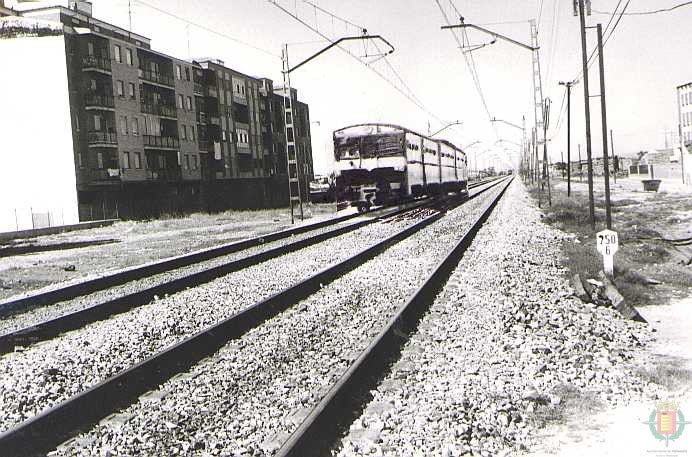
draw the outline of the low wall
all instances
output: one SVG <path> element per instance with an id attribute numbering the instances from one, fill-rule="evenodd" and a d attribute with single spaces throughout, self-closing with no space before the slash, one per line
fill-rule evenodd
<path id="1" fill-rule="evenodd" d="M 87 229 L 112 225 L 119 220 L 117 219 L 109 219 L 107 220 L 103 220 L 86 222 L 75 224 L 49 227 L 9 232 L 0 232 L 0 241 L 6 241 L 16 239 L 31 238 L 46 235 L 56 234 L 60 233 Z"/>

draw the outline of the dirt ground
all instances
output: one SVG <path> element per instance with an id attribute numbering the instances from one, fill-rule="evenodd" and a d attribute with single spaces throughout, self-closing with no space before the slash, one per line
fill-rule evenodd
<path id="1" fill-rule="evenodd" d="M 682 411 L 692 418 L 692 264 L 692 246 L 676 246 L 659 238 L 679 239 L 692 237 L 692 187 L 685 187 L 675 182 L 664 182 L 659 193 L 644 192 L 639 179 L 620 179 L 612 186 L 613 228 L 620 234 L 620 249 L 615 257 L 615 283 L 620 291 L 656 331 L 657 341 L 646 349 L 654 357 L 656 370 L 642 374 L 664 387 L 665 398 L 678 402 Z M 692 453 L 692 428 L 667 445 L 653 437 L 646 423 L 656 404 L 636 402 L 620 407 L 609 409 L 584 403 L 565 412 L 564 419 L 542 430 L 539 437 L 539 445 L 528 454 L 536 456 L 660 456 Z M 593 278 L 602 265 L 600 256 L 595 249 L 595 239 L 588 222 L 587 184 L 578 180 L 572 183 L 573 198 L 566 198 L 566 181 L 555 180 L 554 208 L 546 209 L 546 221 L 574 234 L 574 239 L 564 246 L 565 259 L 572 273 L 579 272 Z M 598 232 L 603 229 L 605 218 L 603 181 L 599 179 L 594 184 Z"/>
<path id="2" fill-rule="evenodd" d="M 631 305 L 653 305 L 662 304 L 692 296 L 692 245 L 680 246 L 660 239 L 682 239 L 692 237 L 692 188 L 664 182 L 659 193 L 645 192 L 639 179 L 618 179 L 616 184 L 611 183 L 611 192 L 613 229 L 619 233 L 620 248 L 615 257 L 615 284 Z M 588 224 L 588 188 L 586 182 L 572 181 L 572 198 L 566 197 L 567 181 L 555 180 L 553 208 L 547 209 L 546 220 L 576 235 L 574 241 L 564 247 L 573 274 L 580 273 L 594 279 L 602 266 L 602 258 L 595 248 L 595 235 Z M 596 232 L 605 229 L 604 185 L 602 179 L 596 179 L 594 185 L 596 208 Z"/>
<path id="3" fill-rule="evenodd" d="M 102 274 L 107 271 L 119 269 L 280 230 L 291 227 L 289 208 L 269 210 L 249 211 L 231 211 L 215 214 L 194 214 L 186 217 L 145 221 L 121 221 L 112 226 L 19 240 L 14 240 L 0 244 L 0 300 L 57 283 Z M 335 206 L 331 204 L 307 206 L 305 224 L 334 216 Z"/>
<path id="4" fill-rule="evenodd" d="M 544 457 L 553 456 L 614 456 L 651 457 L 677 455 L 687 455 L 692 453 L 692 430 L 686 428 L 679 438 L 666 444 L 656 439 L 644 422 L 648 422 L 651 412 L 656 409 L 655 402 L 634 402 L 627 405 L 611 409 L 595 408 L 575 408 L 568 412 L 566 420 L 545 429 L 539 435 L 539 446 L 527 455 Z M 665 386 L 666 394 L 661 400 L 674 400 L 688 421 L 692 415 L 692 331 L 692 298 L 667 305 L 641 307 L 637 309 L 657 331 L 658 339 L 649 349 L 657 358 L 657 370 L 648 374 Z"/>

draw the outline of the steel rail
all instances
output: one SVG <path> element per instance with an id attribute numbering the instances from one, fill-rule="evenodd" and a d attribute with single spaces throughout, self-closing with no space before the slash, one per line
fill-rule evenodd
<path id="1" fill-rule="evenodd" d="M 157 296 L 171 295 L 192 287 L 198 286 L 226 275 L 296 251 L 361 228 L 376 222 L 429 206 L 434 202 L 424 201 L 420 204 L 408 206 L 386 214 L 325 232 L 312 237 L 290 243 L 183 276 L 134 292 L 100 302 L 79 310 L 67 313 L 0 336 L 0 355 L 14 351 L 17 346 L 25 347 L 54 337 L 62 333 L 80 328 L 87 325 L 150 303 Z"/>
<path id="2" fill-rule="evenodd" d="M 239 337 L 319 290 L 325 285 L 342 276 L 383 252 L 393 245 L 407 238 L 443 217 L 448 209 L 458 206 L 497 185 L 499 180 L 465 199 L 459 196 L 440 202 L 440 211 L 414 224 L 336 264 L 327 267 L 314 275 L 191 336 L 128 368 L 57 405 L 42 412 L 0 435 L 0 449 L 4 455 L 23 456 L 43 455 L 77 433 L 88 428 L 110 414 L 135 402 L 140 395 L 158 386 L 178 373 L 186 371 L 197 362 L 213 354 L 230 341 Z"/>
<path id="3" fill-rule="evenodd" d="M 475 236 L 491 214 L 511 182 L 513 178 L 507 180 L 502 190 L 494 200 L 488 204 L 479 218 L 464 234 L 459 241 L 438 264 L 428 278 L 389 321 L 385 327 L 316 406 L 279 450 L 276 455 L 280 457 L 307 457 L 315 455 L 330 455 L 330 451 L 347 425 L 362 411 L 364 405 L 370 397 L 369 392 L 377 386 L 399 356 L 405 343 L 417 329 L 420 320 L 428 310 L 469 247 Z"/>
<path id="4" fill-rule="evenodd" d="M 148 304 L 157 296 L 169 295 L 206 283 L 223 276 L 280 256 L 290 253 L 357 229 L 378 221 L 390 219 L 418 209 L 429 207 L 434 201 L 424 200 L 417 204 L 411 205 L 377 217 L 339 228 L 308 238 L 265 251 L 174 279 L 134 292 L 101 302 L 93 305 L 4 334 L 0 335 L 0 355 L 14 351 L 17 346 L 26 347 L 54 337 L 62 333 L 80 328 L 86 325 L 130 310 Z M 493 181 L 488 181 L 481 183 L 477 183 L 474 188 Z"/>
<path id="5" fill-rule="evenodd" d="M 355 213 L 294 228 L 287 229 L 185 254 L 127 268 L 107 275 L 78 282 L 53 289 L 25 294 L 18 298 L 12 298 L 0 302 L 0 317 L 35 307 L 53 304 L 62 301 L 68 300 L 157 274 L 188 266 L 264 244 L 340 223 L 364 215 Z M 373 212 L 389 209 L 391 205 L 373 210 Z"/>
<path id="6" fill-rule="evenodd" d="M 343 222 L 364 215 L 354 213 L 298 227 L 287 229 L 185 254 L 131 267 L 109 274 L 95 278 L 88 279 L 49 290 L 30 292 L 17 298 L 12 298 L 0 301 L 0 318 L 30 309 L 72 299 L 150 276 L 189 266 L 198 263 L 289 237 Z M 384 211 L 397 205 L 391 205 L 371 210 L 371 212 Z M 476 183 L 468 186 L 470 189 L 484 183 Z"/>

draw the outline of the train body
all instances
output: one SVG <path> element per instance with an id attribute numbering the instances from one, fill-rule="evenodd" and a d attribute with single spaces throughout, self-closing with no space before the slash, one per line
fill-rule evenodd
<path id="1" fill-rule="evenodd" d="M 468 174 L 466 153 L 448 141 L 433 139 L 399 126 L 387 124 L 359 124 L 336 130 L 333 135 L 336 170 L 336 189 L 338 210 L 352 205 L 363 211 L 374 205 L 390 204 L 426 195 L 437 195 L 452 192 L 467 193 Z"/>

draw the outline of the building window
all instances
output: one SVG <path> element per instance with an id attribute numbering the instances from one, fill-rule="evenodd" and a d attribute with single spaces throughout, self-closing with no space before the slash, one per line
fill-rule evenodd
<path id="1" fill-rule="evenodd" d="M 187 126 L 183 124 L 182 127 L 181 138 L 184 140 L 188 139 L 187 138 Z"/>
<path id="2" fill-rule="evenodd" d="M 136 117 L 135 116 L 132 120 L 132 134 L 135 136 L 137 136 L 139 132 L 138 133 L 139 128 L 138 123 L 138 118 Z"/>
<path id="3" fill-rule="evenodd" d="M 114 58 L 116 62 L 120 63 L 122 62 L 121 53 L 121 49 L 119 45 L 114 45 Z"/>
<path id="4" fill-rule="evenodd" d="M 181 80 L 182 78 L 181 67 L 180 65 L 176 65 L 176 76 L 178 80 Z"/>
<path id="5" fill-rule="evenodd" d="M 132 66 L 133 64 L 133 54 L 131 49 L 127 48 L 126 51 L 126 64 Z"/>
<path id="6" fill-rule="evenodd" d="M 141 156 L 140 152 L 134 152 L 134 168 L 139 169 L 141 169 Z"/>
<path id="7" fill-rule="evenodd" d="M 184 165 L 185 169 L 190 169 L 190 156 L 187 154 L 185 154 L 185 161 Z"/>
<path id="8" fill-rule="evenodd" d="M 83 159 L 83 155 L 80 151 L 77 155 L 78 163 L 79 168 L 84 168 Z"/>
<path id="9" fill-rule="evenodd" d="M 94 121 L 94 130 L 97 131 L 101 131 L 101 116 L 99 115 L 94 115 L 93 119 Z"/>
<path id="10" fill-rule="evenodd" d="M 98 169 L 103 169 L 103 154 L 102 152 L 98 152 L 97 155 L 97 165 Z"/>
<path id="11" fill-rule="evenodd" d="M 177 96 L 177 104 L 179 109 L 183 109 L 183 95 L 179 94 Z"/>
<path id="12" fill-rule="evenodd" d="M 120 80 L 119 80 L 116 82 L 117 94 L 119 97 L 124 97 L 124 82 Z"/>
<path id="13" fill-rule="evenodd" d="M 186 103 L 186 108 L 188 111 L 192 111 L 192 98 L 189 96 L 188 95 L 186 99 L 187 105 Z"/>
<path id="14" fill-rule="evenodd" d="M 193 169 L 196 170 L 198 169 L 198 159 L 197 155 L 193 155 Z"/>
<path id="15" fill-rule="evenodd" d="M 129 169 L 130 167 L 130 156 L 129 152 L 123 152 L 123 168 L 125 169 Z"/>
<path id="16" fill-rule="evenodd" d="M 185 67 L 185 77 L 186 81 L 190 81 L 191 80 L 190 73 L 190 69 L 189 67 Z"/>
<path id="17" fill-rule="evenodd" d="M 190 128 L 191 140 L 194 141 L 196 140 L 195 128 L 194 125 L 191 125 Z"/>
<path id="18" fill-rule="evenodd" d="M 132 99 L 136 99 L 135 86 L 135 84 L 130 82 L 129 84 L 128 82 L 128 89 L 129 97 Z"/>
<path id="19" fill-rule="evenodd" d="M 94 47 L 92 42 L 88 42 L 87 45 L 87 49 L 89 57 L 94 55 Z"/>
<path id="20" fill-rule="evenodd" d="M 227 134 L 226 130 L 222 130 L 222 141 L 227 141 Z"/>
<path id="21" fill-rule="evenodd" d="M 127 117 L 125 116 L 120 116 L 121 133 L 124 135 L 127 135 L 128 133 L 128 128 Z"/>

